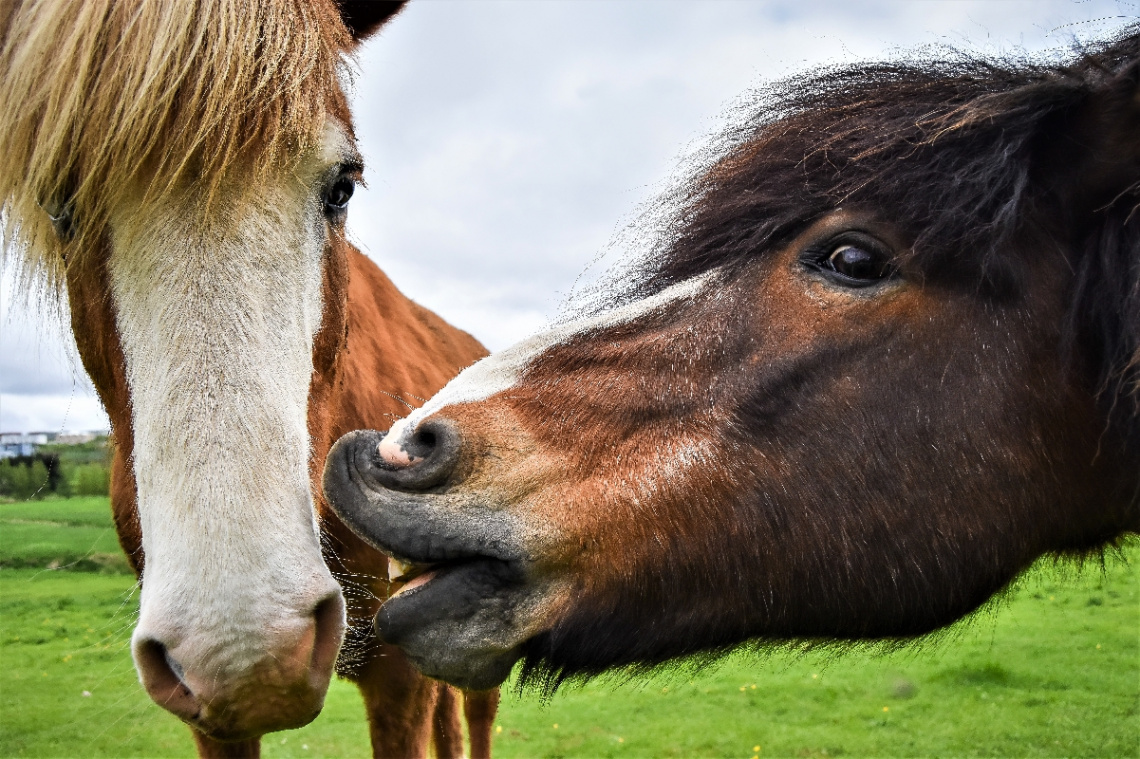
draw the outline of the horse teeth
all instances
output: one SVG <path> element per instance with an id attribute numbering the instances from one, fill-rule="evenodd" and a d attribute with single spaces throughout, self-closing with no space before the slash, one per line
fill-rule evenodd
<path id="1" fill-rule="evenodd" d="M 389 581 L 396 581 L 413 570 L 413 564 L 403 562 L 395 558 L 389 557 L 388 564 L 388 577 Z"/>

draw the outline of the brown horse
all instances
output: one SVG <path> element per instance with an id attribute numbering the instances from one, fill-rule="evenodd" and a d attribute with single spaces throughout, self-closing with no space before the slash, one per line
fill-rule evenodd
<path id="1" fill-rule="evenodd" d="M 262 733 L 307 724 L 320 710 L 334 666 L 361 686 L 375 753 L 384 756 L 424 756 L 434 735 L 437 756 L 461 756 L 464 750 L 456 693 L 418 674 L 400 653 L 373 638 L 371 620 L 390 591 L 386 558 L 355 538 L 313 493 L 329 444 L 348 429 L 381 425 L 405 412 L 400 396 L 428 395 L 485 352 L 474 339 L 409 301 L 343 237 L 348 201 L 363 169 L 341 80 L 346 58 L 402 4 L 224 0 L 198 2 L 27 0 L 0 7 L 0 185 L 8 262 L 67 291 L 79 352 L 110 417 L 116 439 L 111 497 L 120 541 L 141 579 L 140 615 L 131 646 L 141 681 L 154 700 L 192 726 L 203 755 L 255 755 Z M 466 700 L 473 755 L 487 755 L 497 694 L 487 692 Z"/>
<path id="2" fill-rule="evenodd" d="M 423 672 L 466 687 L 490 688 L 523 658 L 524 675 L 548 686 L 615 667 L 646 668 L 689 654 L 713 655 L 745 642 L 905 640 L 939 628 L 975 610 L 1042 554 L 1095 555 L 1140 528 L 1140 32 L 1134 26 L 1062 63 L 984 60 L 962 55 L 822 71 L 773 85 L 715 149 L 708 164 L 666 201 L 672 215 L 637 275 L 606 305 L 474 365 L 388 434 L 357 432 L 338 442 L 327 460 L 324 491 L 341 517 L 369 542 L 396 558 L 406 586 L 381 609 L 376 625 L 383 640 L 401 646 Z"/>

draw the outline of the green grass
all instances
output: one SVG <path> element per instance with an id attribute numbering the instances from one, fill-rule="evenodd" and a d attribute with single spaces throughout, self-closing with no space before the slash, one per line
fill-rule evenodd
<path id="1" fill-rule="evenodd" d="M 1101 570 L 1039 564 L 1006 598 L 925 646 L 882 655 L 865 652 L 737 654 L 698 674 L 679 669 L 637 682 L 602 681 L 561 691 L 545 706 L 533 695 L 505 694 L 497 725 L 495 751 L 498 757 L 733 757 L 770 756 L 1041 756 L 1136 757 L 1140 753 L 1140 548 L 1134 544 Z M 138 605 L 132 576 L 11 568 L 0 570 L 0 756 L 77 757 L 194 756 L 188 729 L 150 702 L 139 687 L 127 646 Z M 361 699 L 349 684 L 334 681 L 323 714 L 305 729 L 266 736 L 262 750 L 265 757 L 351 757 L 369 755 Z M 110 524 L 106 499 L 95 499 L 71 513 L 67 501 L 0 505 L 0 563 L 25 546 L 7 541 L 8 527 L 30 521 L 59 523 L 58 546 L 78 537 L 66 531 Z"/>
<path id="2" fill-rule="evenodd" d="M 137 596 L 132 576 L 21 569 L 0 569 L 0 648 L 3 664 L 0 670 L 0 756 L 59 757 L 192 757 L 196 755 L 187 727 L 151 702 L 139 685 L 130 656 L 129 639 L 137 613 Z M 323 716 L 306 730 L 272 735 L 265 740 L 267 756 L 362 756 L 368 741 L 361 700 L 353 687 L 343 682 L 334 682 Z M 319 752 L 301 748 L 310 738 Z"/>
<path id="3" fill-rule="evenodd" d="M 108 498 L 103 495 L 65 499 L 0 503 L 0 567 L 11 568 L 29 567 L 52 568 L 64 567 L 79 571 L 130 572 L 129 566 L 120 549 L 114 529 Z"/>
<path id="4" fill-rule="evenodd" d="M 1140 754 L 1140 602 L 1136 567 L 1140 550 L 1128 550 L 1131 564 L 1112 562 L 1106 575 L 1091 567 L 1077 576 L 1040 564 L 1009 597 L 935 641 L 885 656 L 863 652 L 759 655 L 741 652 L 693 678 L 679 671 L 644 682 L 621 685 L 599 683 L 558 695 L 544 711 L 532 701 L 512 701 L 501 717 L 500 756 L 607 756 L 748 757 L 757 745 L 761 756 L 1049 756 L 1134 757 Z"/>
<path id="5" fill-rule="evenodd" d="M 113 521 L 109 499 L 105 496 L 78 496 L 73 498 L 36 501 L 22 501 L 7 503 L 0 503 L 0 524 L 15 520 L 48 522 L 66 526 L 109 528 L 113 529 Z"/>

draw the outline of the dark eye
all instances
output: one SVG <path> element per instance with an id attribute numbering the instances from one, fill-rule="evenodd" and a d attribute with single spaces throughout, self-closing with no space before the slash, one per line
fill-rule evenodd
<path id="1" fill-rule="evenodd" d="M 61 241 L 65 242 L 71 240 L 75 233 L 73 210 L 70 204 L 66 204 L 52 212 L 48 210 L 48 215 L 54 230 Z"/>
<path id="2" fill-rule="evenodd" d="M 827 259 L 827 264 L 830 269 L 841 275 L 855 280 L 868 281 L 877 281 L 889 277 L 893 271 L 890 261 L 876 252 L 851 244 L 843 244 L 836 248 Z"/>
<path id="3" fill-rule="evenodd" d="M 351 177 L 342 175 L 329 187 L 324 196 L 324 202 L 326 213 L 336 215 L 345 213 L 349 202 L 354 192 L 355 182 Z"/>
<path id="4" fill-rule="evenodd" d="M 41 207 L 47 215 L 58 238 L 64 242 L 71 240 L 75 234 L 74 202 L 68 193 L 62 193 L 61 196 L 49 202 L 41 203 Z"/>
<path id="5" fill-rule="evenodd" d="M 838 284 L 848 287 L 865 287 L 873 285 L 895 276 L 897 270 L 885 245 L 863 234 L 850 233 L 817 248 L 804 259 L 809 267 L 816 269 Z"/>

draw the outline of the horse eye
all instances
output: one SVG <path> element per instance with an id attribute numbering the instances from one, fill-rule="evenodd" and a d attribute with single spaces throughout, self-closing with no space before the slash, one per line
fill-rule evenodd
<path id="1" fill-rule="evenodd" d="M 48 212 L 48 216 L 51 223 L 56 234 L 60 240 L 66 242 L 72 239 L 75 233 L 75 228 L 72 208 L 68 205 L 58 210 L 55 214 Z"/>
<path id="2" fill-rule="evenodd" d="M 870 285 L 890 277 L 895 273 L 895 268 L 887 256 L 866 246 L 854 244 L 841 244 L 834 249 L 823 263 L 823 268 L 839 275 L 845 283 L 860 286 Z"/>
<path id="3" fill-rule="evenodd" d="M 47 215 L 58 238 L 64 242 L 71 240 L 75 234 L 74 204 L 70 198 L 65 200 L 58 200 L 42 204 L 41 207 Z"/>
<path id="4" fill-rule="evenodd" d="M 327 191 L 324 198 L 324 203 L 327 213 L 336 214 L 345 212 L 354 191 L 355 183 L 350 177 L 341 176 L 336 181 Z"/>

